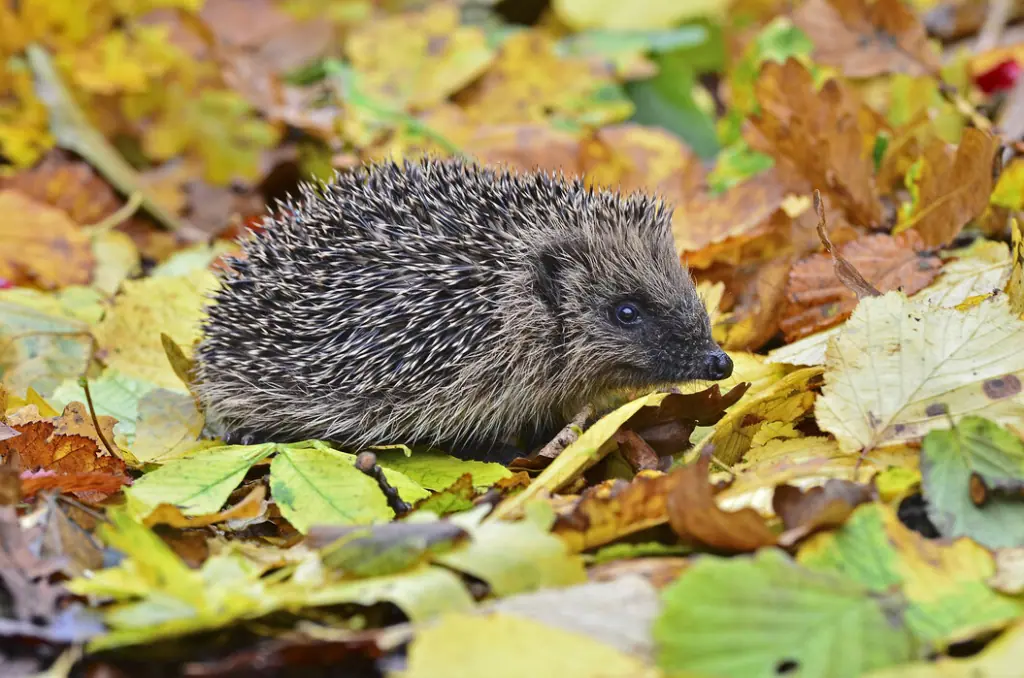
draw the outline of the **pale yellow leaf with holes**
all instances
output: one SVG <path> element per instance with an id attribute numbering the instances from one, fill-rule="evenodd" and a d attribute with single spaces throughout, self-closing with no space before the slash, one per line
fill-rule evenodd
<path id="1" fill-rule="evenodd" d="M 822 367 L 811 367 L 795 371 L 782 379 L 756 397 L 732 407 L 704 438 L 697 442 L 686 456 L 687 462 L 696 459 L 702 452 L 710 449 L 714 455 L 715 460 L 729 466 L 739 461 L 751 447 L 752 441 L 762 427 L 771 422 L 795 422 L 811 410 L 816 396 L 812 389 L 820 379 Z"/>
<path id="2" fill-rule="evenodd" d="M 1024 395 L 1020 386 L 1024 377 L 1024 321 L 1011 313 L 1006 295 L 988 299 L 964 311 L 918 305 L 897 291 L 862 300 L 851 318 L 828 346 L 825 385 L 814 410 L 820 428 L 835 435 L 844 451 L 851 452 L 920 440 L 930 429 L 945 428 L 965 414 L 977 414 L 1004 424 L 1024 428 Z"/>
<path id="3" fill-rule="evenodd" d="M 199 335 L 199 326 L 206 294 L 216 286 L 215 276 L 204 268 L 186 275 L 125 281 L 121 292 L 104 318 L 95 328 L 94 333 L 108 367 L 113 367 L 123 374 L 144 379 L 173 391 L 185 392 L 186 388 L 181 382 L 167 358 L 160 335 L 165 332 L 187 353 Z"/>

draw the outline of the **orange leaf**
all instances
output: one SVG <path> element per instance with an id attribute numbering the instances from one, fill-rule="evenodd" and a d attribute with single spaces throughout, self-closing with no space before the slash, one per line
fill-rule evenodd
<path id="1" fill-rule="evenodd" d="M 715 501 L 713 488 L 709 481 L 710 454 L 702 454 L 695 463 L 679 468 L 668 476 L 672 481 L 667 500 L 668 516 L 673 530 L 683 539 L 728 552 L 751 552 L 761 547 L 776 545 L 777 538 L 760 514 L 748 507 L 735 512 L 727 512 L 720 509 Z"/>
<path id="2" fill-rule="evenodd" d="M 0 255 L 0 276 L 19 284 L 34 284 L 46 289 L 89 283 L 94 262 L 89 237 L 62 211 L 29 198 L 16 190 L 0 190 L 0 214 L 4 215 L 0 223 L 0 241 L 3 245 Z"/>
<path id="3" fill-rule="evenodd" d="M 40 469 L 54 473 L 58 477 L 50 481 L 38 473 L 27 477 L 33 481 L 27 484 L 34 491 L 47 487 L 60 487 L 86 501 L 97 502 L 105 498 L 130 481 L 124 461 L 110 454 L 101 443 L 89 416 L 81 403 L 73 402 L 68 405 L 60 417 L 45 420 L 39 417 L 35 407 L 26 407 L 11 415 L 8 423 L 22 435 L 0 442 L 0 456 L 9 464 L 16 458 L 20 468 L 25 471 Z M 113 439 L 113 420 L 109 417 L 98 417 L 108 443 Z M 115 487 L 113 478 L 121 480 Z"/>

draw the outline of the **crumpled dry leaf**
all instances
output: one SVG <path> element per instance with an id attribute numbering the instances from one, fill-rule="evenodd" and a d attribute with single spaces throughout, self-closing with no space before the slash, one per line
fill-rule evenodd
<path id="1" fill-rule="evenodd" d="M 674 532 L 686 540 L 710 547 L 717 551 L 736 552 L 750 552 L 762 547 L 776 545 L 777 537 L 760 514 L 751 508 L 745 508 L 733 512 L 721 510 L 715 501 L 713 487 L 709 481 L 710 454 L 702 454 L 696 462 L 678 469 L 671 474 L 671 487 L 667 497 L 668 518 Z"/>
<path id="2" fill-rule="evenodd" d="M 24 471 L 22 490 L 26 496 L 40 490 L 58 487 L 86 501 L 98 501 L 114 493 L 131 480 L 124 461 L 112 455 L 102 443 L 83 404 L 75 402 L 68 405 L 60 417 L 49 419 L 40 417 L 35 407 L 30 406 L 16 412 L 9 419 L 10 425 L 22 434 L 0 443 L 0 455 L 7 461 L 17 458 L 19 467 Z M 114 420 L 109 417 L 98 417 L 105 439 L 112 444 Z"/>
<path id="3" fill-rule="evenodd" d="M 817 90 L 810 71 L 797 60 L 790 58 L 783 64 L 768 62 L 764 64 L 755 84 L 756 96 L 762 110 L 750 120 L 752 126 L 746 135 L 751 146 L 773 156 L 777 163 L 785 163 L 788 175 L 803 183 L 802 194 L 816 187 L 844 208 L 850 220 L 858 226 L 873 227 L 882 224 L 883 210 L 875 180 L 871 151 L 878 128 L 883 122 L 860 101 L 850 88 L 835 79 L 829 79 Z"/>

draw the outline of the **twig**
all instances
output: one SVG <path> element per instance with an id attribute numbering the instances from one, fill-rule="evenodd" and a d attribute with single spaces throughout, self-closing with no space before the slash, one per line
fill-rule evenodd
<path id="1" fill-rule="evenodd" d="M 375 480 L 388 502 L 389 507 L 395 512 L 397 518 L 409 513 L 412 509 L 412 505 L 401 499 L 397 489 L 392 486 L 386 478 L 381 467 L 377 463 L 377 459 L 374 453 L 366 451 L 360 453 L 357 457 L 355 465 L 357 469 Z"/>
<path id="2" fill-rule="evenodd" d="M 101 233 L 109 231 L 120 225 L 132 216 L 143 203 L 144 197 L 141 191 L 135 191 L 129 198 L 125 205 L 99 222 L 86 228 L 95 233 Z"/>
<path id="3" fill-rule="evenodd" d="M 79 378 L 79 384 L 84 390 L 91 418 L 98 436 L 100 440 L 112 456 L 119 457 L 114 451 L 106 439 L 101 430 L 95 410 L 87 378 L 83 376 Z"/>
<path id="4" fill-rule="evenodd" d="M 593 414 L 593 406 L 588 404 L 562 429 L 538 452 L 536 456 L 555 458 L 570 445 L 576 441 L 580 435 L 580 431 L 584 426 L 586 422 Z"/>
<path id="5" fill-rule="evenodd" d="M 813 193 L 814 207 L 819 219 L 817 230 L 820 239 L 826 251 L 831 255 L 836 276 L 844 285 L 856 294 L 859 299 L 869 296 L 881 296 L 881 292 L 865 279 L 859 271 L 847 260 L 836 252 L 828 236 L 825 212 L 819 191 L 815 189 Z"/>

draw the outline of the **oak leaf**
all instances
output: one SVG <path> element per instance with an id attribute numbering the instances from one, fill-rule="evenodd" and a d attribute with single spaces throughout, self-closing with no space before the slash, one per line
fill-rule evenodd
<path id="1" fill-rule="evenodd" d="M 953 240 L 967 222 L 981 214 L 988 204 L 993 188 L 993 163 L 999 144 L 996 138 L 986 132 L 969 127 L 964 132 L 960 143 L 955 152 L 943 141 L 934 137 L 924 148 L 917 188 L 919 195 L 915 209 L 909 219 L 897 225 L 894 234 L 913 228 L 919 232 L 926 247 L 935 248 L 945 246 Z"/>
<path id="2" fill-rule="evenodd" d="M 784 171 L 791 176 L 796 190 L 807 193 L 812 188 L 819 188 L 845 209 L 851 221 L 860 226 L 876 226 L 882 222 L 883 211 L 874 177 L 872 150 L 878 129 L 884 124 L 848 87 L 835 79 L 829 79 L 818 90 L 810 71 L 797 60 L 790 58 L 783 64 L 768 62 L 763 65 L 755 85 L 755 94 L 762 110 L 750 120 L 752 127 L 745 133 L 751 146 L 774 157 Z"/>

